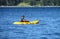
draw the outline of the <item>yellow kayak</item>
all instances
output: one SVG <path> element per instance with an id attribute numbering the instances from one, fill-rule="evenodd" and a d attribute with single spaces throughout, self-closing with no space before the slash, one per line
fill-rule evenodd
<path id="1" fill-rule="evenodd" d="M 38 24 L 40 22 L 37 20 L 30 22 L 13 22 L 13 24 Z"/>

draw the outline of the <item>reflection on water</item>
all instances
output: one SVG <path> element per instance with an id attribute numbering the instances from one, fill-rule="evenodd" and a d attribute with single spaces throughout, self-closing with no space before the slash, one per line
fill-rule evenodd
<path id="1" fill-rule="evenodd" d="M 14 7 L 16 8 L 0 8 L 0 39 L 60 39 L 60 25 L 59 27 L 60 21 L 60 8 L 58 7 L 54 7 L 56 8 L 51 7 L 50 8 L 48 7 L 49 8 L 45 7 L 36 8 L 38 7 L 34 8 L 18 8 Z M 20 21 L 20 16 L 21 16 L 24 15 L 27 17 L 24 19 L 27 19 L 31 21 L 35 20 L 37 20 L 35 19 L 40 20 L 39 23 L 40 24 L 35 25 L 31 24 L 33 25 L 17 25 L 11 24 L 15 21 Z M 2 15 L 2 13 L 3 13 L 3 14 Z M 58 14 L 57 15 L 57 13 L 58 13 Z"/>

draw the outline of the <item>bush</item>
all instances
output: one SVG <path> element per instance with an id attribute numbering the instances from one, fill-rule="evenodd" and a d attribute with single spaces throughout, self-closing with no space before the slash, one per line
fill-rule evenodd
<path id="1" fill-rule="evenodd" d="M 21 6 L 26 7 L 30 6 L 29 3 L 27 3 L 21 2 L 23 3 L 20 3 L 16 6 Z"/>

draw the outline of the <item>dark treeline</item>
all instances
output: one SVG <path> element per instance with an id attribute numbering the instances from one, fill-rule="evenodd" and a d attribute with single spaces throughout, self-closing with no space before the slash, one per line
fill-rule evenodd
<path id="1" fill-rule="evenodd" d="M 36 5 L 39 6 L 37 5 L 42 6 L 60 6 L 60 0 L 0 0 L 0 6 L 15 6 L 19 4 L 20 3 L 27 3 L 31 6 L 34 6 Z"/>
<path id="2" fill-rule="evenodd" d="M 20 0 L 0 0 L 0 6 L 12 6 L 16 5 L 21 2 L 23 1 Z"/>

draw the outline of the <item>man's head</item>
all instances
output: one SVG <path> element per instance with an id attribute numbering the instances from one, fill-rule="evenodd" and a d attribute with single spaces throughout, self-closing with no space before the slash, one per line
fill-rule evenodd
<path id="1" fill-rule="evenodd" d="M 20 17 L 22 18 L 26 17 L 24 16 L 24 15 Z"/>

